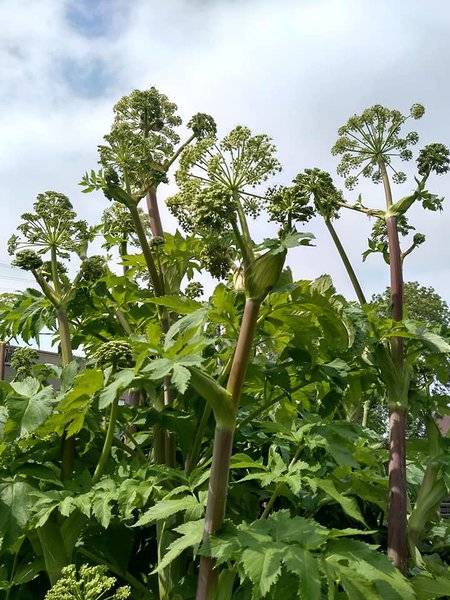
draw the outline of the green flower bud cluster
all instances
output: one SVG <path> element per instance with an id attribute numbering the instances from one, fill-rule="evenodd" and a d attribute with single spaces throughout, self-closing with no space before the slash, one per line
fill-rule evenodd
<path id="1" fill-rule="evenodd" d="M 38 254 L 32 250 L 25 249 L 18 252 L 12 262 L 12 265 L 27 271 L 34 271 L 39 269 L 43 264 L 42 258 Z"/>
<path id="2" fill-rule="evenodd" d="M 406 174 L 392 167 L 392 160 L 397 156 L 404 161 L 412 160 L 412 153 L 409 147 L 416 144 L 418 140 L 417 132 L 410 132 L 406 135 L 402 135 L 402 127 L 409 118 L 419 119 L 424 113 L 423 105 L 415 104 L 411 107 L 409 115 L 403 115 L 399 110 L 392 110 L 380 105 L 375 105 L 365 110 L 359 115 L 354 115 L 338 131 L 339 137 L 332 149 L 332 154 L 342 156 L 337 169 L 338 174 L 345 178 L 346 188 L 353 189 L 358 182 L 360 176 L 371 178 L 374 183 L 379 183 L 382 179 L 380 168 L 382 164 L 393 171 L 393 181 L 400 184 L 406 180 Z M 351 173 L 356 171 L 355 176 Z"/>
<path id="3" fill-rule="evenodd" d="M 81 279 L 86 282 L 90 283 L 94 282 L 98 280 L 105 275 L 106 271 L 106 262 L 104 257 L 96 255 L 85 259 L 81 264 L 80 269 Z"/>
<path id="4" fill-rule="evenodd" d="M 22 239 L 16 235 L 11 237 L 8 244 L 8 252 L 13 255 L 19 247 L 38 248 L 41 255 L 53 248 L 57 250 L 59 257 L 68 258 L 70 252 L 80 252 L 85 248 L 87 243 L 93 239 L 93 232 L 84 220 L 76 220 L 76 215 L 68 198 L 63 194 L 51 190 L 38 195 L 33 207 L 34 213 L 23 213 L 22 222 L 17 228 L 22 235 Z"/>
<path id="5" fill-rule="evenodd" d="M 235 202 L 229 190 L 221 184 L 214 183 L 206 187 L 199 179 L 188 179 L 178 193 L 166 200 L 166 204 L 171 213 L 175 216 L 183 229 L 187 232 L 202 231 L 213 232 L 222 232 L 230 229 L 230 222 L 235 212 Z"/>
<path id="6" fill-rule="evenodd" d="M 203 240 L 204 245 L 200 252 L 199 258 L 202 266 L 204 268 L 209 272 L 212 277 L 221 280 L 227 277 L 233 265 L 232 249 L 226 239 L 218 237 L 212 237 Z"/>
<path id="7" fill-rule="evenodd" d="M 108 599 L 113 600 L 125 600 L 130 597 L 131 591 L 128 586 L 118 588 L 114 591 L 113 589 L 116 585 L 116 578 L 106 576 L 107 570 L 105 566 L 95 566 L 91 567 L 86 565 L 81 566 L 78 572 L 75 565 L 70 565 L 63 568 L 61 576 L 57 582 L 47 593 L 44 600 L 100 600 L 106 597 L 105 594 L 109 592 Z"/>
<path id="8" fill-rule="evenodd" d="M 257 216 L 264 206 L 264 200 L 248 190 L 265 182 L 268 178 L 281 170 L 280 164 L 275 155 L 276 149 L 268 135 L 253 135 L 249 129 L 239 125 L 219 142 L 213 137 L 205 137 L 193 145 L 186 148 L 181 155 L 179 168 L 176 174 L 176 180 L 180 191 L 167 201 L 169 209 L 179 221 L 185 231 L 199 230 L 211 233 L 215 231 L 229 231 L 237 220 L 237 213 L 241 206 L 244 213 L 253 217 Z"/>
<path id="9" fill-rule="evenodd" d="M 273 188 L 269 193 L 267 207 L 271 220 L 286 225 L 296 222 L 306 222 L 314 215 L 314 208 L 308 204 L 312 198 L 318 212 L 327 218 L 336 217 L 340 204 L 343 200 L 342 193 L 336 189 L 331 177 L 327 172 L 315 168 L 306 170 L 295 177 L 292 186 L 286 187 Z"/>
<path id="10" fill-rule="evenodd" d="M 128 342 L 119 340 L 113 340 L 104 343 L 98 348 L 93 357 L 96 363 L 99 367 L 104 368 L 111 366 L 115 370 L 132 367 L 135 363 L 131 346 Z"/>
<path id="11" fill-rule="evenodd" d="M 155 249 L 159 248 L 165 244 L 165 240 L 164 237 L 160 236 L 156 236 L 152 238 L 149 243 L 151 248 Z"/>
<path id="12" fill-rule="evenodd" d="M 139 244 L 135 231 L 135 227 L 130 212 L 124 204 L 117 202 L 113 202 L 103 213 L 101 221 L 103 233 L 106 241 L 105 247 L 107 248 L 129 242 L 136 246 Z M 138 208 L 144 230 L 149 231 L 149 216 L 142 209 Z"/>
<path id="13" fill-rule="evenodd" d="M 190 120 L 187 124 L 188 128 L 192 129 L 193 133 L 197 139 L 202 139 L 208 137 L 215 138 L 217 131 L 217 127 L 213 117 L 207 114 L 203 113 L 196 113 Z"/>
<path id="14" fill-rule="evenodd" d="M 189 282 L 184 291 L 184 295 L 191 299 L 195 300 L 196 299 L 202 296 L 203 292 L 204 291 L 203 286 L 200 282 L 196 282 L 192 281 L 193 282 Z"/>
<path id="15" fill-rule="evenodd" d="M 420 152 L 417 160 L 418 170 L 419 174 L 423 176 L 433 172 L 437 174 L 444 174 L 448 172 L 450 163 L 449 150 L 446 146 L 440 143 L 435 143 L 425 146 Z"/>
<path id="16" fill-rule="evenodd" d="M 426 239 L 426 237 L 424 234 L 420 233 L 416 233 L 413 237 L 413 242 L 415 246 L 418 246 L 424 243 Z"/>
<path id="17" fill-rule="evenodd" d="M 11 357 L 11 366 L 14 370 L 14 381 L 21 381 L 27 377 L 32 376 L 32 372 L 33 366 L 37 363 L 39 356 L 37 350 L 27 347 L 16 348 Z"/>
<path id="18" fill-rule="evenodd" d="M 40 269 L 40 273 L 46 281 L 52 281 L 53 278 L 51 261 L 45 261 Z M 67 280 L 67 269 L 64 264 L 57 260 L 56 265 L 56 270 L 60 280 Z"/>

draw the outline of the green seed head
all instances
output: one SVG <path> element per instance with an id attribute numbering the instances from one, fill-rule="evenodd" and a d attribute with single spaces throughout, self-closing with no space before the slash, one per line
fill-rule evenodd
<path id="1" fill-rule="evenodd" d="M 114 370 L 117 370 L 134 366 L 134 360 L 131 346 L 127 341 L 114 340 L 112 341 L 106 342 L 100 346 L 94 355 L 94 359 L 97 365 L 102 368 L 112 366 Z"/>
<path id="2" fill-rule="evenodd" d="M 14 260 L 12 261 L 12 265 L 27 271 L 33 271 L 39 269 L 43 264 L 42 258 L 38 254 L 32 250 L 22 250 L 17 253 Z"/>

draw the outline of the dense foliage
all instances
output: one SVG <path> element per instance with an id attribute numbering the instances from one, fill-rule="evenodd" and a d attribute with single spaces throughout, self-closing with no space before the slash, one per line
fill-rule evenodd
<path id="1" fill-rule="evenodd" d="M 450 489 L 450 442 L 437 427 L 434 418 L 449 412 L 450 338 L 448 307 L 433 290 L 414 283 L 405 285 L 406 311 L 398 318 L 390 312 L 392 288 L 368 302 L 333 224 L 344 207 L 376 218 L 367 254 L 378 252 L 393 269 L 392 220 L 402 235 L 412 231 L 404 213 L 416 200 L 432 211 L 441 209 L 442 200 L 424 188 L 430 177 L 448 171 L 448 150 L 441 144 L 430 144 L 418 153 L 416 190 L 383 210 L 348 201 L 329 174 L 316 168 L 301 171 L 287 187 L 278 181 L 281 168 L 272 139 L 240 125 L 220 139 L 213 118 L 200 112 L 188 121 L 189 136 L 181 142 L 177 106 L 154 88 L 133 92 L 115 104 L 113 125 L 99 148 L 99 170 L 88 171 L 81 183 L 85 192 L 101 191 L 110 203 L 99 223 L 92 227 L 78 219 L 69 198 L 52 190 L 40 195 L 8 244 L 15 265 L 34 274 L 36 287 L 0 298 L 0 338 L 28 343 L 50 329 L 60 352 L 60 365 L 36 365 L 36 354 L 28 347 L 14 352 L 15 379 L 0 382 L 0 587 L 6 600 L 135 599 L 185 600 L 318 599 L 431 599 L 450 596 L 450 525 L 438 512 Z M 361 175 L 386 184 L 389 168 L 400 183 L 406 176 L 395 167 L 395 159 L 410 160 L 418 135 L 400 131 L 410 117 L 421 118 L 424 108 L 414 104 L 408 116 L 376 105 L 342 126 L 333 153 L 341 155 L 338 171 L 352 190 Z M 323 218 L 354 286 L 358 303 L 338 295 L 329 276 L 295 281 L 285 262 L 290 249 L 302 245 L 303 261 L 313 258 L 312 235 L 302 229 L 315 215 Z M 388 437 L 395 439 L 386 414 L 396 412 L 409 417 L 405 465 L 407 527 L 399 531 L 408 549 L 405 568 L 392 554 L 392 485 Z M 157 193 L 173 174 L 179 190 L 166 201 L 181 227 L 174 234 L 163 231 Z M 253 220 L 266 217 L 280 229 L 273 238 L 255 243 Z M 104 255 L 89 253 L 94 236 L 103 236 Z M 201 282 L 206 271 L 217 281 L 206 298 Z M 400 262 L 425 240 L 415 236 Z"/>

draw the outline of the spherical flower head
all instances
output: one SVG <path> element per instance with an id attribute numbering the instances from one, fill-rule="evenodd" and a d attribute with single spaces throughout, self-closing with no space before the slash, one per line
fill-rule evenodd
<path id="1" fill-rule="evenodd" d="M 31 348 L 24 346 L 26 347 L 17 348 L 13 353 L 11 357 L 11 365 L 15 372 L 15 377 L 13 378 L 17 381 L 22 381 L 23 379 L 32 375 L 32 368 L 37 363 L 39 356 L 37 351 Z"/>
<path id="2" fill-rule="evenodd" d="M 135 363 L 131 346 L 127 341 L 114 340 L 104 343 L 99 347 L 94 355 L 94 358 L 97 365 L 102 368 L 111 367 L 116 370 L 133 367 Z"/>
<path id="3" fill-rule="evenodd" d="M 23 250 L 17 253 L 14 260 L 12 261 L 12 265 L 27 271 L 34 271 L 39 269 L 43 264 L 42 258 L 35 252 L 31 250 Z"/>
<path id="4" fill-rule="evenodd" d="M 40 273 L 46 281 L 51 281 L 53 277 L 52 266 L 51 261 L 45 261 L 40 269 Z M 67 269 L 64 264 L 57 260 L 56 265 L 56 270 L 58 275 L 60 279 L 65 277 L 67 273 Z"/>
<path id="5" fill-rule="evenodd" d="M 196 113 L 190 120 L 187 125 L 191 129 L 196 138 L 200 139 L 208 137 L 213 138 L 216 136 L 217 130 L 217 126 L 212 116 L 204 113 Z"/>
<path id="6" fill-rule="evenodd" d="M 437 174 L 443 174 L 448 172 L 450 163 L 449 150 L 444 144 L 438 143 L 434 143 L 426 146 L 420 151 L 417 161 L 418 169 L 419 174 L 423 176 L 433 172 Z"/>
<path id="7" fill-rule="evenodd" d="M 425 112 L 425 108 L 422 104 L 416 103 L 411 106 L 410 110 L 410 114 L 413 119 L 419 119 L 423 116 Z"/>
<path id="8" fill-rule="evenodd" d="M 86 282 L 92 283 L 101 279 L 105 275 L 106 269 L 106 263 L 105 259 L 101 256 L 96 255 L 83 260 L 80 267 L 81 279 Z"/>
<path id="9" fill-rule="evenodd" d="M 192 281 L 193 282 L 189 282 L 184 291 L 185 296 L 189 298 L 194 300 L 202 296 L 203 292 L 203 287 L 201 283 Z"/>
<path id="10" fill-rule="evenodd" d="M 411 160 L 412 154 L 408 147 L 417 143 L 418 137 L 417 132 L 410 132 L 403 134 L 402 129 L 408 118 L 419 118 L 425 109 L 419 105 L 414 105 L 409 115 L 403 115 L 400 111 L 384 107 L 380 105 L 375 105 L 363 111 L 360 115 L 354 115 L 338 131 L 339 137 L 332 149 L 332 153 L 341 157 L 337 169 L 338 174 L 344 177 L 346 188 L 353 189 L 357 184 L 360 176 L 371 178 L 374 183 L 379 183 L 382 178 L 381 168 L 393 171 L 393 181 L 400 184 L 406 179 L 406 175 L 395 168 L 393 164 L 398 155 L 402 161 Z"/>
<path id="11" fill-rule="evenodd" d="M 103 233 L 108 242 L 108 246 L 125 242 L 135 233 L 135 227 L 129 210 L 122 204 L 117 202 L 113 202 L 110 207 L 103 212 L 101 221 Z"/>
<path id="12" fill-rule="evenodd" d="M 424 234 L 420 233 L 416 233 L 413 237 L 413 242 L 416 246 L 420 245 L 424 243 L 426 239 L 426 237 Z"/>
<path id="13" fill-rule="evenodd" d="M 209 272 L 212 277 L 220 280 L 225 279 L 230 272 L 233 263 L 231 253 L 230 245 L 223 239 L 217 237 L 204 240 L 204 246 L 201 251 L 199 257 L 203 267 Z"/>
<path id="14" fill-rule="evenodd" d="M 154 136 L 156 141 L 160 144 L 164 142 L 171 145 L 179 142 L 179 136 L 175 133 L 174 128 L 181 125 L 181 119 L 177 114 L 177 105 L 169 100 L 165 94 L 159 92 L 154 86 L 146 90 L 134 90 L 129 94 L 121 98 L 114 107 L 115 121 L 115 125 L 125 125 L 131 130 L 140 135 L 147 137 Z"/>

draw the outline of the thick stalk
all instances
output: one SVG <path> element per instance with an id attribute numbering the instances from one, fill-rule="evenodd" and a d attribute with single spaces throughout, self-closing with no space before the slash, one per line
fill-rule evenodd
<path id="1" fill-rule="evenodd" d="M 407 534 L 407 499 L 406 476 L 406 407 L 398 404 L 390 407 L 389 429 L 390 435 L 389 482 L 388 545 L 388 555 L 394 564 L 402 573 L 406 572 L 408 555 Z M 401 321 L 403 317 L 403 278 L 401 254 L 396 217 L 387 215 L 386 220 L 389 254 L 391 303 L 392 317 L 394 321 Z M 391 343 L 391 356 L 400 378 L 403 376 L 404 363 L 403 358 L 403 340 L 399 337 L 394 337 Z M 393 203 L 390 184 L 385 165 L 381 161 L 380 165 L 388 212 Z M 398 385 L 403 387 L 403 382 L 399 380 Z"/>
<path id="2" fill-rule="evenodd" d="M 213 456 L 209 484 L 203 541 L 207 541 L 222 525 L 225 513 L 230 464 L 234 433 L 234 426 L 229 425 L 225 427 L 217 421 L 213 449 Z M 227 390 L 230 394 L 233 405 L 236 413 L 239 406 L 241 394 L 249 361 L 251 350 L 255 335 L 260 302 L 252 299 L 247 299 L 244 310 L 241 326 L 228 381 Z M 208 557 L 201 557 L 196 600 L 211 600 L 217 585 L 218 572 L 215 566 L 214 560 Z"/>
<path id="3" fill-rule="evenodd" d="M 325 224 L 331 236 L 340 256 L 348 275 L 360 304 L 363 305 L 368 304 L 357 277 L 346 252 L 330 219 L 325 218 Z"/>
<path id="4" fill-rule="evenodd" d="M 146 198 L 147 205 L 149 217 L 150 227 L 153 237 L 163 237 L 164 235 L 157 198 L 156 189 L 152 188 L 147 195 Z"/>
<path id="5" fill-rule="evenodd" d="M 368 421 L 370 409 L 370 400 L 366 400 L 363 405 L 363 410 L 362 423 L 362 427 L 366 428 L 368 424 Z"/>
<path id="6" fill-rule="evenodd" d="M 152 252 L 149 245 L 138 211 L 137 206 L 131 205 L 129 207 L 135 228 L 144 257 L 147 268 L 154 291 L 155 295 L 158 296 L 163 295 L 163 290 L 161 281 Z"/>
<path id="7" fill-rule="evenodd" d="M 57 312 L 57 317 L 59 328 L 61 359 L 62 366 L 67 366 L 73 359 L 71 343 L 69 321 L 64 307 L 60 306 Z M 73 470 L 75 454 L 75 437 L 66 437 L 65 434 L 62 440 L 62 457 L 61 476 L 62 480 L 66 480 L 70 478 Z"/>
<path id="8" fill-rule="evenodd" d="M 110 455 L 114 434 L 115 427 L 117 419 L 118 405 L 118 399 L 115 399 L 111 405 L 110 416 L 107 431 L 105 438 L 103 447 L 98 463 L 93 476 L 92 483 L 95 484 L 101 477 L 104 471 L 107 462 Z"/>
<path id="9" fill-rule="evenodd" d="M 6 343 L 2 341 L 1 343 L 0 341 L 0 381 L 1 381 L 5 380 L 6 354 Z"/>

